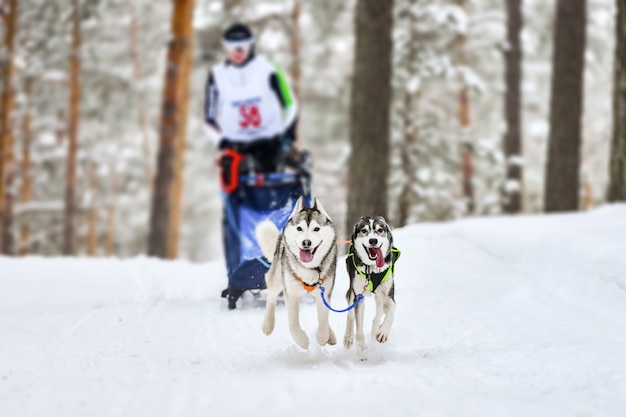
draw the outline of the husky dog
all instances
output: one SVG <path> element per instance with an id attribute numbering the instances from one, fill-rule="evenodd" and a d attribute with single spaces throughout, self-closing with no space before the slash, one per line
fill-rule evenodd
<path id="1" fill-rule="evenodd" d="M 387 342 L 393 321 L 395 308 L 394 291 L 394 265 L 400 254 L 398 250 L 393 247 L 393 239 L 390 227 L 382 216 L 374 217 L 361 217 L 354 227 L 350 249 L 346 262 L 350 283 L 346 296 L 348 304 L 353 304 L 359 294 L 369 295 L 374 294 L 376 305 L 376 313 L 373 321 L 371 334 L 380 343 Z M 365 348 L 364 334 L 363 330 L 364 302 L 359 302 L 354 309 L 349 311 L 344 339 L 344 347 L 349 348 L 354 344 L 354 325 L 356 320 L 356 338 L 361 349 Z M 381 325 L 383 313 L 385 317 Z"/>
<path id="2" fill-rule="evenodd" d="M 286 225 L 281 234 L 271 221 L 263 221 L 256 228 L 257 238 L 262 251 L 266 258 L 271 261 L 271 266 L 265 276 L 268 292 L 265 315 L 262 329 L 267 336 L 273 332 L 275 324 L 275 310 L 278 295 L 283 290 L 287 309 L 290 333 L 297 344 L 304 349 L 308 349 L 309 339 L 300 326 L 299 307 L 301 297 L 310 292 L 315 298 L 318 318 L 317 341 L 320 345 L 336 345 L 336 337 L 329 324 L 329 310 L 324 306 L 320 293 L 320 285 L 324 286 L 326 296 L 329 300 L 334 284 L 337 258 L 336 233 L 333 223 L 319 201 L 315 199 L 312 209 L 304 207 L 303 197 L 299 197 Z"/>

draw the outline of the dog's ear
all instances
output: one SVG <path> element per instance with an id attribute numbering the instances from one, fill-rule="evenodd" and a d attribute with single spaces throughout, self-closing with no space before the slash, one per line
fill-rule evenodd
<path id="1" fill-rule="evenodd" d="M 359 231 L 362 224 L 366 219 L 366 217 L 361 216 L 357 222 L 355 223 L 352 234 L 352 238 L 353 242 L 357 237 Z"/>
<path id="2" fill-rule="evenodd" d="M 292 216 L 298 213 L 304 209 L 304 199 L 301 195 L 296 202 L 295 206 L 292 212 Z"/>
<path id="3" fill-rule="evenodd" d="M 325 210 L 318 198 L 314 198 L 314 201 L 312 209 L 318 211 L 328 219 L 331 220 L 330 216 L 328 214 Z"/>

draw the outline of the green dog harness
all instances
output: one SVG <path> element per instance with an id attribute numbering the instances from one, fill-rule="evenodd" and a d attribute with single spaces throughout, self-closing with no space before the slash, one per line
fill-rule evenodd
<path id="1" fill-rule="evenodd" d="M 392 246 L 391 253 L 396 254 L 395 261 L 392 254 L 392 264 L 385 270 L 381 272 L 377 273 L 373 273 L 367 274 L 360 270 L 356 264 L 354 255 L 355 253 L 351 243 L 350 252 L 348 257 L 352 257 L 352 261 L 356 271 L 364 278 L 366 279 L 368 288 L 369 288 L 370 292 L 374 292 L 388 277 L 391 273 L 392 276 L 394 273 L 395 262 L 398 260 L 401 254 L 400 250 Z"/>

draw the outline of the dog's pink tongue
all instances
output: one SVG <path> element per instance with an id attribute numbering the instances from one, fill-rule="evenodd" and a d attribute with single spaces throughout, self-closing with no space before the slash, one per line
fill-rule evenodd
<path id="1" fill-rule="evenodd" d="M 300 260 L 304 263 L 308 263 L 312 261 L 313 257 L 313 251 L 305 250 L 300 249 Z"/>
<path id="2" fill-rule="evenodd" d="M 385 263 L 384 257 L 381 249 L 379 248 L 371 248 L 371 251 L 375 253 L 376 255 L 376 266 L 379 268 L 383 267 Z"/>

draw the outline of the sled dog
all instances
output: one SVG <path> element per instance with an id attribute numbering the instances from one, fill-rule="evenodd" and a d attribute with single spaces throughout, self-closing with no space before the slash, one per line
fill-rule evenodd
<path id="1" fill-rule="evenodd" d="M 336 345 L 336 337 L 329 324 L 329 310 L 324 306 L 320 293 L 320 284 L 325 287 L 325 296 L 329 301 L 334 285 L 337 257 L 336 232 L 332 221 L 317 198 L 311 208 L 305 208 L 302 196 L 297 202 L 282 232 L 281 233 L 271 221 L 263 221 L 256 228 L 257 239 L 264 255 L 271 262 L 271 266 L 265 276 L 268 292 L 265 315 L 262 330 L 268 336 L 274 331 L 277 296 L 283 291 L 286 305 L 290 332 L 297 345 L 304 349 L 308 349 L 309 339 L 300 326 L 299 309 L 301 297 L 307 293 L 313 294 L 317 308 L 318 324 L 316 335 L 317 342 L 321 345 Z"/>
<path id="2" fill-rule="evenodd" d="M 395 308 L 394 291 L 394 265 L 400 254 L 398 250 L 393 247 L 393 239 L 390 227 L 382 216 L 361 217 L 354 227 L 350 249 L 346 262 L 350 285 L 345 297 L 349 305 L 355 302 L 359 294 L 366 296 L 373 294 L 376 304 L 376 311 L 372 326 L 371 335 L 380 343 L 387 342 L 393 321 Z M 354 329 L 356 321 L 356 339 L 361 349 L 365 348 L 364 334 L 363 330 L 364 302 L 360 301 L 355 308 L 349 311 L 344 339 L 344 347 L 349 348 L 353 345 L 355 336 Z M 384 318 L 381 325 L 383 314 Z"/>

